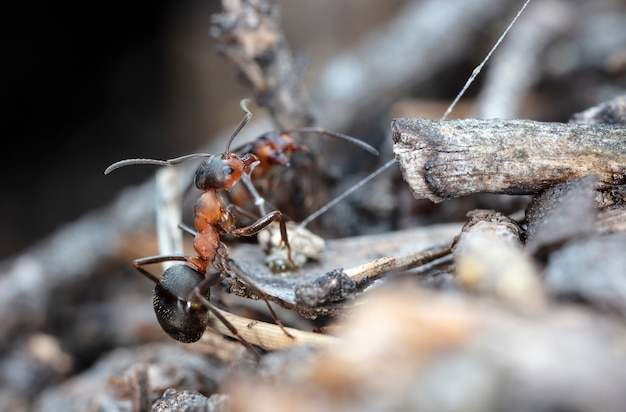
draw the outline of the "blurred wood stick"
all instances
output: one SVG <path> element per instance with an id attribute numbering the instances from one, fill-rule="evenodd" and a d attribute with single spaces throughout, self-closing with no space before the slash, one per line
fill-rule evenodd
<path id="1" fill-rule="evenodd" d="M 266 350 L 278 350 L 283 349 L 297 345 L 307 344 L 317 346 L 330 345 L 338 342 L 339 338 L 327 334 L 309 332 L 287 327 L 286 329 L 294 338 L 288 337 L 278 325 L 242 317 L 216 308 L 219 313 L 236 328 L 240 336 L 250 343 Z M 225 335 L 236 338 L 230 329 L 217 319 L 210 326 L 215 330 Z"/>
<path id="2" fill-rule="evenodd" d="M 475 193 L 528 194 L 536 193 L 561 182 L 591 174 L 599 175 L 599 188 L 609 187 L 626 182 L 626 128 L 617 126 L 564 123 L 546 123 L 527 120 L 484 120 L 474 119 L 439 121 L 415 118 L 395 118 L 391 125 L 394 144 L 394 153 L 399 164 L 405 181 L 409 184 L 415 198 L 428 198 L 434 202 Z"/>

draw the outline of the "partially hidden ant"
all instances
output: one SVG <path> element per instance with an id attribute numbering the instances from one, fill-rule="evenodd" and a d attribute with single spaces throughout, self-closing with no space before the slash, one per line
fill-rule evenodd
<path id="1" fill-rule="evenodd" d="M 246 277 L 245 271 L 230 258 L 226 246 L 220 241 L 220 234 L 230 234 L 236 236 L 251 236 L 275 221 L 279 221 L 282 241 L 291 260 L 289 243 L 283 215 L 279 210 L 269 212 L 248 226 L 236 227 L 230 209 L 224 202 L 218 192 L 224 190 L 228 190 L 240 180 L 243 174 L 248 175 L 258 160 L 254 154 L 238 155 L 229 151 L 233 140 L 250 119 L 252 115 L 246 107 L 244 98 L 241 102 L 241 107 L 245 114 L 228 141 L 225 152 L 218 154 L 197 153 L 166 160 L 160 160 L 139 158 L 122 160 L 111 165 L 105 170 L 105 174 L 122 167 L 141 164 L 171 166 L 188 160 L 206 157 L 195 172 L 195 186 L 202 191 L 194 206 L 194 224 L 195 228 L 193 245 L 198 256 L 178 255 L 164 255 L 135 259 L 134 266 L 145 276 L 156 283 L 153 298 L 155 313 L 163 330 L 174 339 L 187 343 L 197 341 L 202 335 L 209 321 L 208 311 L 212 312 L 237 336 L 236 330 L 215 309 L 209 302 L 211 287 L 219 283 L 223 278 L 233 274 L 244 282 L 264 300 L 272 315 L 285 334 L 289 335 L 271 307 L 265 294 Z M 167 261 L 183 261 L 188 265 L 174 265 L 167 269 L 160 278 L 147 271 L 143 266 Z M 207 275 L 209 264 L 218 272 Z"/>
<path id="2" fill-rule="evenodd" d="M 260 162 L 252 172 L 251 177 L 254 182 L 267 177 L 273 167 L 278 166 L 289 167 L 291 155 L 296 152 L 308 152 L 308 147 L 292 138 L 291 135 L 298 134 L 312 134 L 323 135 L 345 141 L 349 142 L 375 155 L 378 155 L 378 151 L 366 143 L 351 136 L 317 127 L 303 127 L 282 131 L 273 131 L 265 133 L 255 140 L 245 144 L 234 151 L 241 155 L 247 153 L 255 154 Z"/>
<path id="3" fill-rule="evenodd" d="M 265 214 L 266 195 L 271 194 L 271 201 L 278 201 L 282 208 L 287 207 L 299 213 L 302 199 L 297 195 L 293 198 L 274 186 L 277 168 L 286 168 L 291 166 L 292 157 L 296 152 L 303 153 L 305 158 L 299 156 L 297 175 L 311 170 L 313 160 L 308 147 L 291 136 L 313 134 L 327 136 L 350 143 L 374 155 L 380 154 L 375 148 L 365 142 L 348 135 L 332 131 L 319 127 L 300 127 L 287 130 L 266 132 L 254 140 L 233 150 L 241 157 L 253 153 L 260 161 L 255 165 L 250 174 L 244 174 L 241 179 L 241 184 L 235 185 L 228 193 L 228 200 L 241 215 L 252 219 Z M 287 258 L 284 249 L 276 248 L 273 239 L 273 235 L 264 236 L 263 240 L 259 239 L 267 253 L 266 263 L 274 273 L 290 271 L 302 266 L 309 259 L 317 260 L 323 250 L 323 240 L 303 227 L 315 218 L 310 218 L 306 223 L 298 226 L 298 230 L 294 232 L 295 225 L 290 229 L 289 236 L 296 236 L 295 240 L 296 246 L 295 250 L 286 250 L 292 254 Z M 257 208 L 257 215 L 249 211 L 253 205 Z M 317 210 L 316 217 L 325 211 Z M 292 190 L 286 192 L 292 195 Z"/>
<path id="4" fill-rule="evenodd" d="M 378 151 L 370 145 L 351 136 L 317 127 L 302 127 L 281 131 L 268 131 L 256 139 L 241 146 L 234 150 L 238 155 L 253 154 L 258 158 L 259 162 L 253 169 L 249 176 L 250 181 L 259 194 L 251 193 L 249 185 L 236 185 L 229 193 L 229 198 L 231 202 L 241 208 L 246 208 L 253 199 L 258 206 L 259 196 L 264 196 L 271 191 L 273 180 L 273 173 L 277 167 L 289 167 L 293 155 L 298 152 L 308 154 L 310 148 L 296 140 L 291 136 L 310 134 L 323 135 L 348 142 L 374 155 L 379 155 Z"/>

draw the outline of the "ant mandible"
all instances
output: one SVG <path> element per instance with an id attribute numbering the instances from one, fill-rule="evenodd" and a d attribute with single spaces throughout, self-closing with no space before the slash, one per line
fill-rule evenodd
<path id="1" fill-rule="evenodd" d="M 105 170 L 105 174 L 122 167 L 141 164 L 170 166 L 189 160 L 206 157 L 195 172 L 195 186 L 202 191 L 194 206 L 194 224 L 195 228 L 193 246 L 199 256 L 175 255 L 165 255 L 136 259 L 133 264 L 144 275 L 156 283 L 153 299 L 155 312 L 163 330 L 175 339 L 184 342 L 193 342 L 200 338 L 208 322 L 208 311 L 214 311 L 209 303 L 210 287 L 220 282 L 223 276 L 233 273 L 248 284 L 265 302 L 275 320 L 285 333 L 290 336 L 284 328 L 268 302 L 265 294 L 250 282 L 241 268 L 230 258 L 226 246 L 220 241 L 220 232 L 238 236 L 252 236 L 275 221 L 279 221 L 282 241 L 287 250 L 288 258 L 291 262 L 291 250 L 287 236 L 285 220 L 281 212 L 276 210 L 268 213 L 248 226 L 236 227 L 232 214 L 220 196 L 218 191 L 231 189 L 244 175 L 248 175 L 258 161 L 257 157 L 252 154 L 238 155 L 229 151 L 233 140 L 253 116 L 246 106 L 247 99 L 243 99 L 240 104 L 245 116 L 235 129 L 227 143 L 225 152 L 218 154 L 197 153 L 166 160 L 138 158 L 119 161 L 111 165 Z M 166 261 L 183 261 L 192 266 L 175 265 L 167 269 L 160 279 L 143 268 L 144 265 Z M 217 273 L 206 276 L 209 263 L 216 269 Z M 230 329 L 229 323 L 224 324 Z"/>

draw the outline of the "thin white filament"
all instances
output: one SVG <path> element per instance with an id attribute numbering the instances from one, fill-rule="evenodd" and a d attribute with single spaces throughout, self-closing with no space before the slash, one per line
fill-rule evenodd
<path id="1" fill-rule="evenodd" d="M 465 93 L 495 51 L 526 8 L 531 0 L 526 0 L 511 22 L 500 36 L 489 52 L 479 65 L 473 70 L 471 75 L 468 79 L 464 86 L 446 110 L 439 121 L 444 121 L 454 108 L 460 99 Z M 327 211 L 335 205 L 361 187 L 395 163 L 395 158 L 392 158 L 386 163 L 364 178 L 349 189 L 313 213 L 298 225 L 298 229 L 303 228 L 309 223 L 316 218 Z"/>
<path id="2" fill-rule="evenodd" d="M 461 98 L 478 75 L 491 56 L 498 47 L 517 20 L 520 16 L 531 0 L 526 0 L 526 1 L 511 22 L 504 31 L 486 56 L 483 60 L 473 71 L 471 75 L 468 79 L 464 86 L 447 109 L 443 115 L 440 119 L 441 122 L 446 119 Z"/>

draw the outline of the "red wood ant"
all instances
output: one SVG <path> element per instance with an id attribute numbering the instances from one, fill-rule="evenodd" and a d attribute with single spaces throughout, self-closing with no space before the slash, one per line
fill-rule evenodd
<path id="1" fill-rule="evenodd" d="M 253 199 L 257 205 L 260 196 L 265 196 L 272 188 L 276 167 L 289 167 L 292 156 L 297 152 L 309 154 L 309 148 L 295 140 L 291 135 L 300 134 L 312 134 L 323 135 L 351 143 L 375 155 L 379 154 L 377 150 L 368 144 L 351 136 L 317 127 L 302 127 L 283 131 L 273 131 L 265 133 L 253 141 L 245 144 L 234 151 L 239 155 L 253 154 L 258 158 L 259 164 L 255 166 L 249 177 L 252 185 L 258 190 L 258 194 L 251 194 L 249 184 L 246 191 L 242 185 L 235 186 L 229 193 L 229 198 L 232 203 L 243 209 L 247 209 Z M 261 208 L 261 213 L 265 212 Z"/>
<path id="2" fill-rule="evenodd" d="M 229 190 L 241 179 L 243 174 L 249 174 L 259 160 L 254 154 L 248 153 L 240 156 L 229 151 L 232 141 L 249 121 L 252 115 L 245 105 L 247 98 L 240 102 L 245 115 L 228 140 L 225 152 L 218 154 L 197 153 L 166 160 L 162 160 L 139 158 L 122 160 L 111 165 L 105 170 L 105 174 L 124 166 L 143 164 L 169 166 L 193 159 L 207 157 L 196 170 L 195 179 L 195 185 L 202 192 L 196 201 L 194 207 L 194 225 L 197 232 L 194 239 L 194 248 L 199 256 L 187 259 L 202 273 L 206 273 L 208 263 L 213 263 L 223 245 L 220 240 L 220 233 L 233 235 L 238 237 L 254 235 L 274 221 L 280 222 L 282 241 L 289 252 L 290 247 L 285 226 L 285 220 L 281 212 L 277 210 L 269 212 L 248 226 L 242 227 L 236 227 L 232 213 L 219 195 L 219 191 Z"/>
<path id="3" fill-rule="evenodd" d="M 107 168 L 105 174 L 124 166 L 143 164 L 169 166 L 193 159 L 207 157 L 196 170 L 195 184 L 202 192 L 194 204 L 194 224 L 195 228 L 193 245 L 198 256 L 176 255 L 165 255 L 136 259 L 133 264 L 144 275 L 156 283 L 153 298 L 155 312 L 163 330 L 173 338 L 183 342 L 192 342 L 200 339 L 208 322 L 208 311 L 218 314 L 209 303 L 210 287 L 220 282 L 224 276 L 234 275 L 241 279 L 263 299 L 277 323 L 287 335 L 291 336 L 284 328 L 267 300 L 266 295 L 250 282 L 245 275 L 245 271 L 230 258 L 226 246 L 220 241 L 220 234 L 230 234 L 236 236 L 251 236 L 275 221 L 279 221 L 282 240 L 291 261 L 290 249 L 284 218 L 280 211 L 271 211 L 246 227 L 236 227 L 232 214 L 220 196 L 219 191 L 231 189 L 244 175 L 248 175 L 258 161 L 254 154 L 238 155 L 229 151 L 232 141 L 253 116 L 245 106 L 246 98 L 240 103 L 245 115 L 227 142 L 225 153 L 217 154 L 197 153 L 166 160 L 145 159 L 141 158 L 118 161 Z M 185 261 L 188 265 L 176 265 L 167 269 L 160 279 L 142 267 L 147 264 L 159 263 L 167 261 Z M 207 276 L 208 265 L 213 266 L 218 272 Z M 231 328 L 223 317 L 217 316 L 227 327 Z"/>
<path id="4" fill-rule="evenodd" d="M 268 131 L 256 139 L 235 149 L 235 153 L 241 156 L 252 154 L 258 158 L 259 162 L 250 173 L 242 175 L 241 184 L 234 186 L 228 193 L 228 199 L 244 216 L 255 220 L 255 214 L 248 212 L 252 206 L 257 208 L 259 215 L 266 214 L 265 206 L 266 200 L 264 196 L 271 192 L 273 196 L 273 201 L 278 201 L 280 210 L 290 209 L 292 213 L 286 213 L 292 217 L 303 209 L 300 198 L 284 198 L 284 193 L 292 193 L 294 190 L 270 190 L 277 188 L 273 186 L 277 167 L 289 167 L 293 155 L 297 152 L 309 155 L 309 148 L 295 140 L 291 135 L 298 134 L 312 134 L 323 135 L 348 142 L 378 156 L 378 151 L 368 144 L 351 136 L 317 127 L 301 127 L 283 131 Z M 266 262 L 274 272 L 282 272 L 292 270 L 303 265 L 313 255 L 321 255 L 321 250 L 313 250 L 309 248 L 306 252 L 297 247 L 294 254 L 287 259 L 284 250 L 276 250 L 272 240 L 273 236 L 265 237 L 264 248 L 268 254 Z M 291 231 L 288 236 L 296 236 L 296 245 L 315 245 L 323 250 L 323 239 L 316 240 L 317 236 L 310 232 L 305 232 L 304 225 L 300 225 L 297 232 Z M 313 167 L 311 156 L 305 158 L 299 157 L 299 174 L 303 174 L 302 168 L 309 170 Z M 318 209 L 316 217 L 322 213 Z M 306 243 L 302 240 L 306 238 Z"/>
<path id="5" fill-rule="evenodd" d="M 319 127 L 303 127 L 279 132 L 275 131 L 265 133 L 255 140 L 240 147 L 234 151 L 239 154 L 250 153 L 256 155 L 260 162 L 253 170 L 251 176 L 253 181 L 262 179 L 267 177 L 275 166 L 289 167 L 291 155 L 295 152 L 308 152 L 308 147 L 294 140 L 290 135 L 297 134 L 304 134 L 309 133 L 328 136 L 349 142 L 375 155 L 378 155 L 378 151 L 366 143 L 362 141 L 341 133 L 329 131 Z"/>

